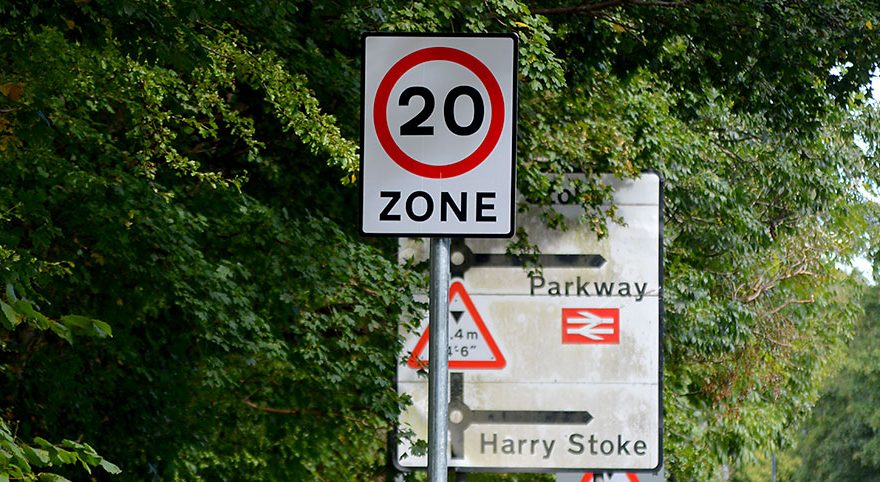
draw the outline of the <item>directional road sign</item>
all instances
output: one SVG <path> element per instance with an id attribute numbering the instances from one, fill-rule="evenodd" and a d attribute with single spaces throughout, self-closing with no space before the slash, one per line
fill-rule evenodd
<path id="1" fill-rule="evenodd" d="M 665 473 L 661 470 L 655 473 L 624 473 L 620 472 L 616 473 L 594 474 L 589 472 L 585 473 L 571 473 L 557 474 L 556 478 L 556 482 L 665 482 Z"/>
<path id="2" fill-rule="evenodd" d="M 427 35 L 369 34 L 364 36 L 361 172 L 360 179 L 362 204 L 361 233 L 368 235 L 466 236 L 511 237 L 514 230 L 515 139 L 517 38 L 513 35 Z"/>
<path id="3" fill-rule="evenodd" d="M 525 269 L 521 259 L 505 255 L 506 241 L 469 238 L 453 244 L 451 259 L 454 276 L 505 359 L 504 366 L 484 367 L 465 366 L 466 356 L 450 353 L 450 365 L 459 356 L 459 368 L 450 368 L 449 466 L 463 470 L 632 472 L 656 469 L 661 463 L 661 402 L 662 264 L 661 179 L 653 172 L 634 180 L 604 179 L 614 189 L 614 200 L 625 225 L 608 222 L 608 236 L 600 240 L 588 228 L 576 226 L 580 208 L 566 205 L 556 206 L 575 226 L 564 232 L 546 229 L 535 214 L 526 213 L 517 221 L 530 231 L 530 240 L 541 247 L 541 271 Z M 427 385 L 417 369 L 405 363 L 398 368 L 398 390 L 411 396 L 414 404 L 400 419 L 423 440 L 426 432 Z M 426 259 L 425 242 L 409 239 L 401 241 L 400 258 Z M 404 468 L 424 467 L 425 458 L 413 455 L 406 441 L 398 446 L 398 465 Z M 426 326 L 419 333 L 407 334 L 405 350 L 414 351 Z M 454 329 L 450 329 L 450 346 L 464 341 L 453 339 Z"/>

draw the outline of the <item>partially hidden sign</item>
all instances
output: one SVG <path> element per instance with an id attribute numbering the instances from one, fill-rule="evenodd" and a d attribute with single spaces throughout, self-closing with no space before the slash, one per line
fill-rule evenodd
<path id="1" fill-rule="evenodd" d="M 451 290 L 449 328 L 450 346 L 481 362 L 467 367 L 461 353 L 450 352 L 449 465 L 459 471 L 566 472 L 579 474 L 576 482 L 584 482 L 584 473 L 614 472 L 625 480 L 628 473 L 655 472 L 662 463 L 662 359 L 663 305 L 662 178 L 649 171 L 634 179 L 601 178 L 613 193 L 613 201 L 624 223 L 607 222 L 607 236 L 600 238 L 579 222 L 582 209 L 565 201 L 576 198 L 578 193 L 554 195 L 554 208 L 568 219 L 570 229 L 560 232 L 546 227 L 536 209 L 519 213 L 518 225 L 528 230 L 531 242 L 539 245 L 541 270 L 528 268 L 524 259 L 506 254 L 507 241 L 481 238 L 456 239 L 452 243 L 450 260 L 455 278 Z M 425 357 L 425 320 L 420 331 L 402 333 L 405 351 L 397 371 L 398 391 L 413 400 L 400 416 L 400 425 L 423 441 L 427 436 L 428 387 L 419 361 Z M 401 440 L 394 460 L 402 470 L 426 467 L 427 457 L 413 450 L 412 441 Z M 418 263 L 428 259 L 428 242 L 406 238 L 400 242 L 399 260 Z M 492 344 L 499 349 L 493 357 Z"/>
<path id="2" fill-rule="evenodd" d="M 590 472 L 582 473 L 563 473 L 557 474 L 555 482 L 666 482 L 665 473 L 662 469 L 656 472 L 648 472 L 634 473 L 630 472 L 600 473 L 594 473 Z"/>
<path id="3" fill-rule="evenodd" d="M 360 187 L 362 206 L 360 231 L 366 235 L 387 235 L 511 237 L 514 230 L 516 79 L 517 38 L 512 35 L 432 35 L 368 34 L 363 37 L 364 52 Z"/>
<path id="4" fill-rule="evenodd" d="M 456 280 L 451 283 L 449 290 L 449 305 L 450 309 L 448 366 L 450 370 L 485 369 L 499 369 L 504 368 L 506 361 L 494 338 L 475 306 L 461 280 Z M 422 334 L 409 357 L 407 363 L 410 368 L 417 369 L 427 368 L 428 358 L 429 326 L 425 325 L 422 330 Z"/>

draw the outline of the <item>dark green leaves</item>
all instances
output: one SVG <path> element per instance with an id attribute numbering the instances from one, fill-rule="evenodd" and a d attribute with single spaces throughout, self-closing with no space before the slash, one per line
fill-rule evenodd
<path id="1" fill-rule="evenodd" d="M 93 467 L 100 467 L 106 472 L 112 474 L 118 474 L 122 471 L 116 466 L 97 454 L 93 448 L 88 445 L 68 440 L 63 441 L 60 445 L 53 444 L 40 437 L 35 437 L 32 445 L 25 444 L 15 439 L 6 424 L 0 419 L 0 480 L 16 479 L 30 481 L 50 481 L 57 482 L 68 481 L 68 479 L 50 471 L 77 464 L 90 474 Z"/>
<path id="2" fill-rule="evenodd" d="M 2 317 L 0 317 L 0 321 L 2 321 L 3 326 L 9 330 L 13 330 L 17 326 L 20 321 L 19 316 L 13 308 L 8 304 L 0 300 L 0 311 L 2 311 Z"/>
<path id="3" fill-rule="evenodd" d="M 60 323 L 78 334 L 101 337 L 112 337 L 112 330 L 109 324 L 105 322 L 87 317 L 78 315 L 65 315 L 60 318 Z"/>
<path id="4" fill-rule="evenodd" d="M 550 204 L 560 173 L 583 172 L 588 178 L 576 191 L 584 219 L 568 228 L 603 232 L 606 222 L 620 221 L 597 177 L 606 171 L 625 178 L 652 167 L 665 177 L 666 369 L 666 460 L 672 477 L 709 480 L 711 469 L 784 442 L 816 395 L 816 379 L 836 358 L 858 310 L 855 280 L 840 269 L 875 242 L 877 212 L 855 186 L 877 187 L 877 112 L 858 91 L 878 60 L 872 5 L 855 2 L 595 2 L 578 5 L 510 0 L 431 2 L 194 2 L 83 1 L 0 6 L 0 47 L 0 233 L 0 281 L 9 288 L 0 302 L 0 410 L 27 439 L 86 440 L 136 479 L 369 480 L 383 469 L 386 432 L 403 402 L 391 383 L 400 347 L 397 323 L 411 324 L 419 309 L 409 293 L 426 282 L 413 268 L 396 266 L 393 242 L 357 237 L 357 134 L 360 130 L 360 32 L 369 31 L 517 32 L 520 37 L 518 188 L 528 201 L 545 205 L 548 225 L 561 225 Z M 7 450 L 11 467 L 46 463 L 115 469 L 83 446 L 34 443 L 32 452 Z M 511 250 L 531 252 L 526 232 L 519 232 Z M 831 67 L 852 64 L 830 77 Z"/>

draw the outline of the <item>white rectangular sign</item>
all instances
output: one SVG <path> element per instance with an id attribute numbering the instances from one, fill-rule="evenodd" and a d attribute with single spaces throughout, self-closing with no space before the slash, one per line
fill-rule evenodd
<path id="1" fill-rule="evenodd" d="M 577 472 L 557 474 L 555 482 L 667 482 L 663 470 L 661 470 L 655 473 L 651 472 L 646 473 L 642 472 L 638 473 L 624 473 L 620 472 L 614 473 L 589 473 Z"/>
<path id="2" fill-rule="evenodd" d="M 513 35 L 435 35 L 369 34 L 364 36 L 361 168 L 360 179 L 362 208 L 360 230 L 365 235 L 405 235 L 439 237 L 462 236 L 511 237 L 514 231 L 517 37 Z"/>
<path id="3" fill-rule="evenodd" d="M 608 222 L 609 236 L 600 240 L 588 228 L 576 225 L 580 209 L 575 206 L 556 206 L 575 226 L 563 232 L 546 229 L 533 214 L 520 218 L 541 250 L 543 269 L 534 273 L 522 267 L 516 258 L 505 256 L 506 242 L 471 238 L 452 246 L 453 279 L 450 289 L 449 360 L 450 377 L 449 466 L 467 470 L 551 471 L 581 469 L 599 471 L 655 470 L 661 463 L 662 230 L 661 211 L 661 179 L 650 172 L 635 180 L 606 179 L 614 188 L 614 199 L 625 225 Z M 407 362 L 398 368 L 398 390 L 411 396 L 414 403 L 401 417 L 401 422 L 423 440 L 427 437 L 427 381 L 419 372 L 427 359 L 427 320 L 417 334 L 406 334 Z M 401 241 L 400 258 L 427 259 L 427 242 L 412 239 Z M 413 455 L 405 442 L 398 447 L 398 465 L 404 468 L 424 468 L 427 458 Z"/>

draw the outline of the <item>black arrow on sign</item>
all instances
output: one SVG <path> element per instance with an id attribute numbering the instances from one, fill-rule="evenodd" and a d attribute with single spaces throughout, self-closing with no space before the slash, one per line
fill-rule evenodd
<path id="1" fill-rule="evenodd" d="M 462 459 L 464 455 L 464 432 L 470 425 L 479 424 L 535 424 L 586 425 L 594 418 L 586 411 L 503 411 L 471 410 L 464 402 L 464 385 L 463 372 L 450 373 L 450 402 L 448 408 L 449 412 L 450 450 L 452 459 Z"/>
<path id="2" fill-rule="evenodd" d="M 450 257 L 450 272 L 453 277 L 462 277 L 467 270 L 473 267 L 519 267 L 524 266 L 526 260 L 533 257 L 521 256 L 513 256 L 505 254 L 474 253 L 460 237 L 452 241 Z M 598 254 L 540 254 L 535 257 L 539 265 L 545 267 L 572 267 L 601 268 L 606 262 L 605 258 Z"/>

